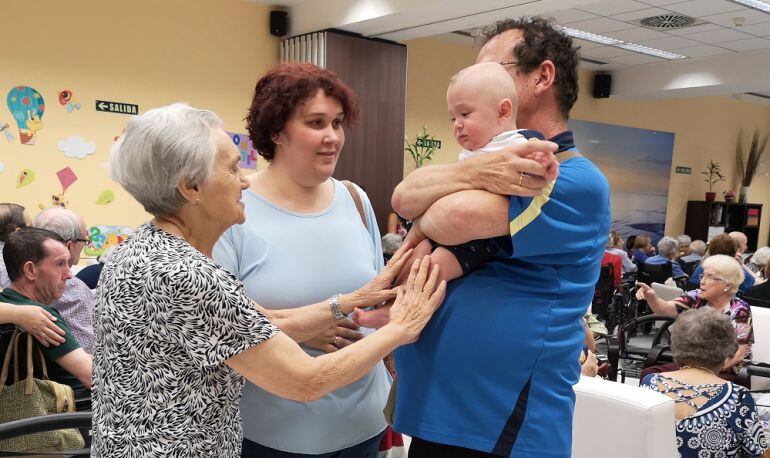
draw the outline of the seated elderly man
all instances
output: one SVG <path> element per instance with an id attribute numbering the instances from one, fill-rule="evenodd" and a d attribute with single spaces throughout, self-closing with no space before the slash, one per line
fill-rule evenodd
<path id="1" fill-rule="evenodd" d="M 749 303 L 753 302 L 749 299 L 758 299 L 762 301 L 770 301 L 770 281 L 767 280 L 770 278 L 770 247 L 762 247 L 756 252 L 752 258 L 752 262 L 760 269 L 758 273 L 762 277 L 762 282 L 758 281 L 756 285 L 746 290 L 744 296 Z"/>
<path id="2" fill-rule="evenodd" d="M 751 359 L 751 349 L 754 339 L 750 306 L 735 295 L 744 277 L 744 271 L 734 257 L 723 255 L 714 255 L 704 260 L 700 289 L 688 292 L 672 301 L 665 301 L 659 298 L 651 287 L 640 282 L 637 298 L 646 300 L 654 313 L 672 317 L 676 317 L 685 310 L 709 307 L 719 312 L 729 316 L 735 329 L 738 347 L 733 356 L 720 367 L 719 377 L 733 381 L 737 380 L 735 376 L 744 362 Z M 669 365 L 647 368 L 642 373 L 642 378 L 648 373 L 676 370 L 676 366 Z"/>
<path id="3" fill-rule="evenodd" d="M 706 250 L 706 244 L 701 240 L 695 240 L 690 243 L 689 248 L 689 254 L 680 257 L 680 261 L 685 262 L 693 262 L 695 261 L 700 262 L 705 254 Z"/>
<path id="4" fill-rule="evenodd" d="M 74 336 L 87 353 L 92 354 L 95 340 L 93 326 L 94 298 L 90 288 L 80 279 L 74 276 L 66 281 L 66 287 L 60 298 L 49 304 L 66 319 Z M 83 249 L 90 241 L 84 219 L 74 212 L 58 206 L 54 206 L 39 213 L 33 223 L 34 227 L 50 230 L 64 239 L 69 253 L 69 267 L 76 265 L 79 261 Z"/>
<path id="5" fill-rule="evenodd" d="M 58 346 L 46 347 L 42 349 L 48 363 L 48 374 L 52 380 L 72 386 L 75 392 L 91 389 L 92 357 L 82 349 L 73 335 L 67 323 L 57 311 L 47 305 L 61 296 L 71 275 L 68 263 L 69 253 L 64 240 L 53 232 L 35 228 L 24 228 L 10 234 L 3 250 L 3 258 L 12 285 L 0 292 L 0 301 L 21 306 L 36 306 L 45 310 L 56 319 L 56 325 L 64 331 L 65 341 Z"/>
<path id="6" fill-rule="evenodd" d="M 737 245 L 737 254 L 742 256 L 748 249 L 748 240 L 747 236 L 743 233 L 738 231 L 734 231 L 729 233 L 729 235 L 732 239 L 736 241 Z M 739 261 L 743 261 L 740 258 Z"/>
<path id="7" fill-rule="evenodd" d="M 644 262 L 645 265 L 661 265 L 671 261 L 672 267 L 672 276 L 675 277 L 685 276 L 685 274 L 678 263 L 673 261 L 678 252 L 679 246 L 679 242 L 671 236 L 666 236 L 661 238 L 657 245 L 658 251 L 658 255 L 648 257 Z"/>
<path id="8" fill-rule="evenodd" d="M 691 244 L 692 240 L 690 236 L 684 234 L 677 237 L 678 247 L 678 251 L 676 257 L 677 259 L 681 257 L 689 255 L 691 252 Z"/>

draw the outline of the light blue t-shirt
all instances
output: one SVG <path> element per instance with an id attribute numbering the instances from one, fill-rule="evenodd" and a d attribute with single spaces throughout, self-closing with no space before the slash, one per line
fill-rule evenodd
<path id="1" fill-rule="evenodd" d="M 338 293 L 349 293 L 363 286 L 384 267 L 378 227 L 370 201 L 362 189 L 356 187 L 363 202 L 369 232 L 363 225 L 350 193 L 339 181 L 334 180 L 335 194 L 329 208 L 317 213 L 298 213 L 279 207 L 250 190 L 244 191 L 242 199 L 245 205 L 246 224 L 232 226 L 220 239 L 214 249 L 214 259 L 243 282 L 249 296 L 262 306 L 271 309 L 293 308 L 322 301 Z M 250 383 L 245 383 L 241 407 L 244 437 L 265 446 L 292 453 L 313 454 L 328 453 L 358 444 L 382 432 L 386 426 L 382 411 L 387 399 L 390 379 L 383 365 L 379 364 L 363 378 L 316 401 L 308 404 L 286 400 L 270 394 Z M 323 351 L 302 347 L 311 356 L 321 355 Z"/>

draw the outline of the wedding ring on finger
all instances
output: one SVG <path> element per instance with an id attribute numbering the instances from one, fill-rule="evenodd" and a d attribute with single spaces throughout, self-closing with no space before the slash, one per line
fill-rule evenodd
<path id="1" fill-rule="evenodd" d="M 333 343 L 333 344 L 336 348 L 338 346 L 339 338 L 338 336 L 335 336 Z"/>
<path id="2" fill-rule="evenodd" d="M 521 187 L 523 182 L 524 176 L 524 172 L 520 172 L 520 178 L 519 176 L 518 186 L 520 186 Z"/>

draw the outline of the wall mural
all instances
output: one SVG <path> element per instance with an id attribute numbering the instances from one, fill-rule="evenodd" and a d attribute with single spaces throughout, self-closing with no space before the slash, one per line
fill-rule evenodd
<path id="1" fill-rule="evenodd" d="M 649 234 L 655 243 L 664 235 L 668 194 L 675 134 L 670 132 L 656 131 L 587 121 L 571 120 L 568 125 L 575 135 L 576 144 L 582 153 L 596 164 L 608 179 L 611 188 L 612 228 L 620 231 L 623 237 L 645 233 Z"/>

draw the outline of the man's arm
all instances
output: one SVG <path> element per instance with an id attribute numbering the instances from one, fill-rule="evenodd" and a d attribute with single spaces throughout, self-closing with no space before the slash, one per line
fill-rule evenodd
<path id="1" fill-rule="evenodd" d="M 76 377 L 88 390 L 92 390 L 92 357 L 81 348 L 78 348 L 55 360 L 56 363 Z"/>
<path id="2" fill-rule="evenodd" d="M 461 162 L 423 167 L 412 172 L 395 188 L 392 200 L 392 206 L 403 218 L 414 219 L 421 215 L 435 202 L 445 196 L 465 190 L 483 190 L 502 195 L 536 196 L 540 194 L 544 186 L 558 176 L 558 163 L 552 153 L 557 150 L 557 145 L 551 142 L 535 140 L 516 145 L 497 153 L 491 153 L 473 157 Z M 551 155 L 547 165 L 523 157 L 538 151 Z M 522 171 L 527 173 L 522 177 Z"/>
<path id="3" fill-rule="evenodd" d="M 422 217 L 415 222 L 419 230 L 427 237 L 442 245 L 458 245 L 473 240 L 491 238 L 510 234 L 508 214 L 509 197 L 480 190 L 468 190 L 450 194 L 438 200 L 426 210 Z"/>

